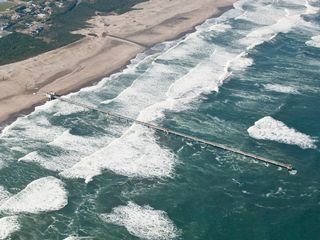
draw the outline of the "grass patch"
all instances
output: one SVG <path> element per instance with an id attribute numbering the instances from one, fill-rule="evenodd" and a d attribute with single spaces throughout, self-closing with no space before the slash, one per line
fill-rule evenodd
<path id="1" fill-rule="evenodd" d="M 102 14 L 107 14 L 111 12 L 116 12 L 119 14 L 123 13 L 132 9 L 132 6 L 146 0 L 83 0 L 78 6 L 75 2 L 71 3 L 61 12 L 55 14 L 46 22 L 52 26 L 47 30 L 40 33 L 36 38 L 25 34 L 18 33 L 14 33 L 0 39 L 0 65 L 10 63 L 28 58 L 50 50 L 52 50 L 64 46 L 82 38 L 84 36 L 72 34 L 70 32 L 86 27 L 86 21 L 98 12 Z M 44 41 L 41 39 L 50 39 L 50 41 Z"/>
<path id="2" fill-rule="evenodd" d="M 11 8 L 15 6 L 16 5 L 12 2 L 0 2 L 0 12 L 4 12 Z"/>
<path id="3" fill-rule="evenodd" d="M 10 63 L 16 61 L 22 60 L 31 56 L 34 56 L 42 52 L 50 50 L 50 46 L 41 40 L 32 37 L 24 34 L 18 33 L 14 33 L 0 39 L 0 65 Z"/>

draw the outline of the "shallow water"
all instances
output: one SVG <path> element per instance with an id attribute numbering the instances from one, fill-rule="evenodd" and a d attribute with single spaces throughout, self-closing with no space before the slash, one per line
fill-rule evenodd
<path id="1" fill-rule="evenodd" d="M 293 164 L 298 173 L 292 176 L 287 171 L 255 162 L 247 158 L 159 133 L 143 127 L 109 119 L 101 114 L 57 101 L 50 102 L 38 108 L 31 114 L 18 120 L 3 131 L 0 138 L 0 220 L 11 227 L 11 239 L 63 239 L 69 236 L 90 237 L 94 239 L 308 239 L 319 239 L 320 207 L 319 182 L 320 94 L 320 48 L 309 41 L 316 41 L 320 31 L 319 1 L 281 0 L 241 0 L 219 18 L 209 20 L 197 28 L 196 32 L 176 41 L 162 43 L 137 56 L 124 71 L 104 79 L 95 86 L 84 89 L 67 97 L 87 104 L 96 105 L 103 109 L 153 123 L 202 138 L 219 142 L 238 149 Z M 38 195 L 47 200 L 44 206 L 40 204 Z M 69 203 L 65 207 L 65 195 Z M 4 230 L 0 228 L 0 237 Z"/>

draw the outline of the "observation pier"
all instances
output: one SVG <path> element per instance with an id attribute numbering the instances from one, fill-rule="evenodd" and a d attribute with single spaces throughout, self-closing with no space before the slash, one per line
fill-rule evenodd
<path id="1" fill-rule="evenodd" d="M 129 122 L 135 123 L 155 130 L 161 132 L 179 137 L 195 142 L 203 144 L 226 151 L 241 155 L 255 160 L 263 163 L 268 164 L 287 169 L 289 171 L 294 170 L 293 165 L 274 160 L 258 156 L 254 154 L 245 152 L 234 148 L 232 148 L 216 142 L 206 140 L 186 134 L 175 131 L 168 128 L 161 127 L 153 124 L 141 121 L 115 113 L 108 111 L 102 110 L 94 106 L 92 106 L 72 100 L 64 98 L 57 94 L 53 92 L 46 94 L 50 101 L 55 99 L 74 105 L 99 112 L 104 114 L 110 117 Z"/>

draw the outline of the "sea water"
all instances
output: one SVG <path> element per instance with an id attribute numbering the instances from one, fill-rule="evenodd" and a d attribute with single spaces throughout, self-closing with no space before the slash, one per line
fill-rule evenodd
<path id="1" fill-rule="evenodd" d="M 217 18 L 210 19 L 196 28 L 195 32 L 177 40 L 159 44 L 139 55 L 121 72 L 101 80 L 98 84 L 67 96 L 67 98 L 140 120 L 145 121 L 262 156 L 292 164 L 297 171 L 292 175 L 284 169 L 266 165 L 245 157 L 154 131 L 145 127 L 111 118 L 90 110 L 58 101 L 49 102 L 2 130 L 0 142 L 0 239 L 80 239 L 85 236 L 91 239 L 262 239 L 320 239 L 320 233 L 319 149 L 320 127 L 320 2 L 316 0 L 239 0 L 233 8 Z"/>

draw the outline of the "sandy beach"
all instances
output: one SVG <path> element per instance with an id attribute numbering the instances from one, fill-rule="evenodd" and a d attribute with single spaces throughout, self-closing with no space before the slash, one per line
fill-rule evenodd
<path id="1" fill-rule="evenodd" d="M 232 5 L 235 0 L 151 0 L 135 6 L 133 10 L 121 15 L 96 16 L 89 21 L 91 27 L 77 31 L 86 36 L 79 41 L 58 49 L 45 53 L 29 59 L 11 64 L 0 66 L 0 122 L 2 126 L 13 121 L 20 115 L 32 111 L 33 107 L 44 103 L 46 99 L 42 92 L 54 91 L 64 94 L 69 93 L 90 85 L 126 66 L 128 62 L 138 54 L 157 43 L 176 38 L 189 31 L 212 16 L 217 15 L 225 8 Z"/>

